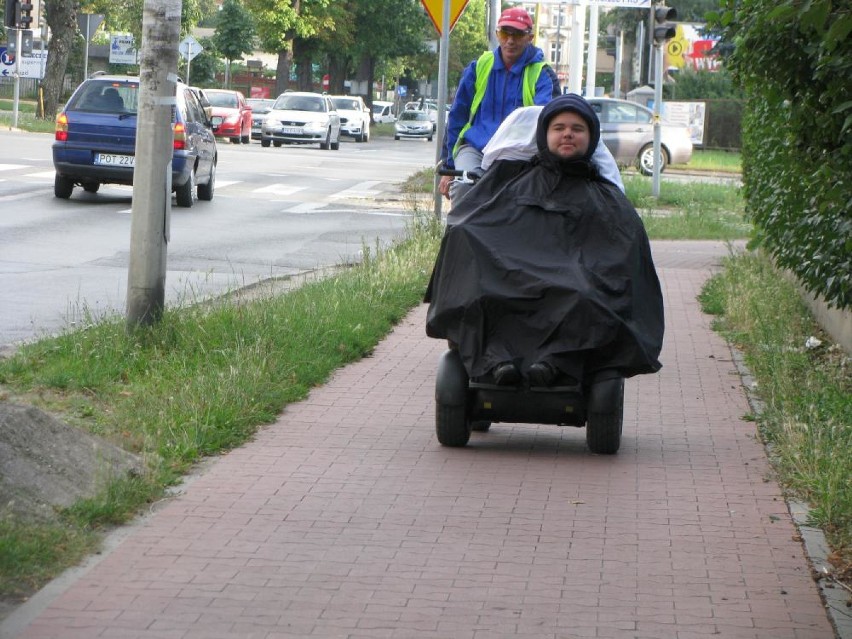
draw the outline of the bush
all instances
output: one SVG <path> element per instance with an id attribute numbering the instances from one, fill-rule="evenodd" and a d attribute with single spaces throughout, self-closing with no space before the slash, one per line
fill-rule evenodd
<path id="1" fill-rule="evenodd" d="M 712 15 L 710 20 L 723 27 L 724 39 L 736 46 L 727 63 L 747 96 L 743 118 L 743 178 L 747 212 L 757 228 L 756 241 L 772 255 L 778 265 L 792 271 L 809 291 L 823 297 L 829 305 L 845 309 L 852 307 L 852 220 L 849 209 L 849 195 L 852 184 L 852 104 L 847 95 L 852 82 L 852 13 L 842 4 L 824 0 L 802 3 L 792 0 L 723 0 L 724 13 Z"/>

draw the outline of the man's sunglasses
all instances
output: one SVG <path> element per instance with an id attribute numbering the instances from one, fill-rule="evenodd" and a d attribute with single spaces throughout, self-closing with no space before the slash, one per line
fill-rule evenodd
<path id="1" fill-rule="evenodd" d="M 515 38 L 523 38 L 531 33 L 527 31 L 509 30 L 502 28 L 496 30 L 499 37 L 504 39 Z"/>

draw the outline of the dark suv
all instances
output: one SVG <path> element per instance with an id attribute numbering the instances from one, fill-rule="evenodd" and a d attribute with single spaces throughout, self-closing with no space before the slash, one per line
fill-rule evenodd
<path id="1" fill-rule="evenodd" d="M 97 192 L 101 184 L 108 183 L 132 185 L 135 160 L 137 110 L 139 94 L 139 78 L 123 76 L 98 76 L 86 80 L 77 88 L 56 120 L 55 140 L 53 144 L 53 161 L 56 172 L 54 188 L 55 197 L 66 199 L 70 197 L 76 184 L 91 193 Z M 214 192 L 216 167 L 218 159 L 216 143 L 211 124 L 195 93 L 186 85 L 177 83 L 175 107 L 172 111 L 173 147 L 172 168 L 172 186 L 178 206 L 191 207 L 196 199 L 211 200 Z"/>

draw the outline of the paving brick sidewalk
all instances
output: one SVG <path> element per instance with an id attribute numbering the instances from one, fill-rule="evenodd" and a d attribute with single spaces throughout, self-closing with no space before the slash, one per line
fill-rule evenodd
<path id="1" fill-rule="evenodd" d="M 750 410 L 728 346 L 711 331 L 694 298 L 725 247 L 717 243 L 654 243 L 654 252 L 666 296 L 667 330 L 660 374 L 627 380 L 623 445 L 617 456 L 595 456 L 586 451 L 584 429 L 496 424 L 489 433 L 474 433 L 466 449 L 443 449 L 434 437 L 433 391 L 435 364 L 444 344 L 424 336 L 425 307 L 416 308 L 369 358 L 344 368 L 303 402 L 291 406 L 249 444 L 217 460 L 178 497 L 165 504 L 43 608 L 2 627 L 23 638 L 268 639 L 298 637 L 490 639 L 494 637 L 660 639 L 827 639 L 834 636 L 787 508 L 751 422 L 742 419 Z"/>

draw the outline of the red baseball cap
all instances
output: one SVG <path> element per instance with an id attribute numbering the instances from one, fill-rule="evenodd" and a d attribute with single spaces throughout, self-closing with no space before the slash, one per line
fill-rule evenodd
<path id="1" fill-rule="evenodd" d="M 520 7 L 513 7 L 503 11 L 497 23 L 497 28 L 507 27 L 519 30 L 525 32 L 530 32 L 533 28 L 533 22 L 527 11 Z"/>

